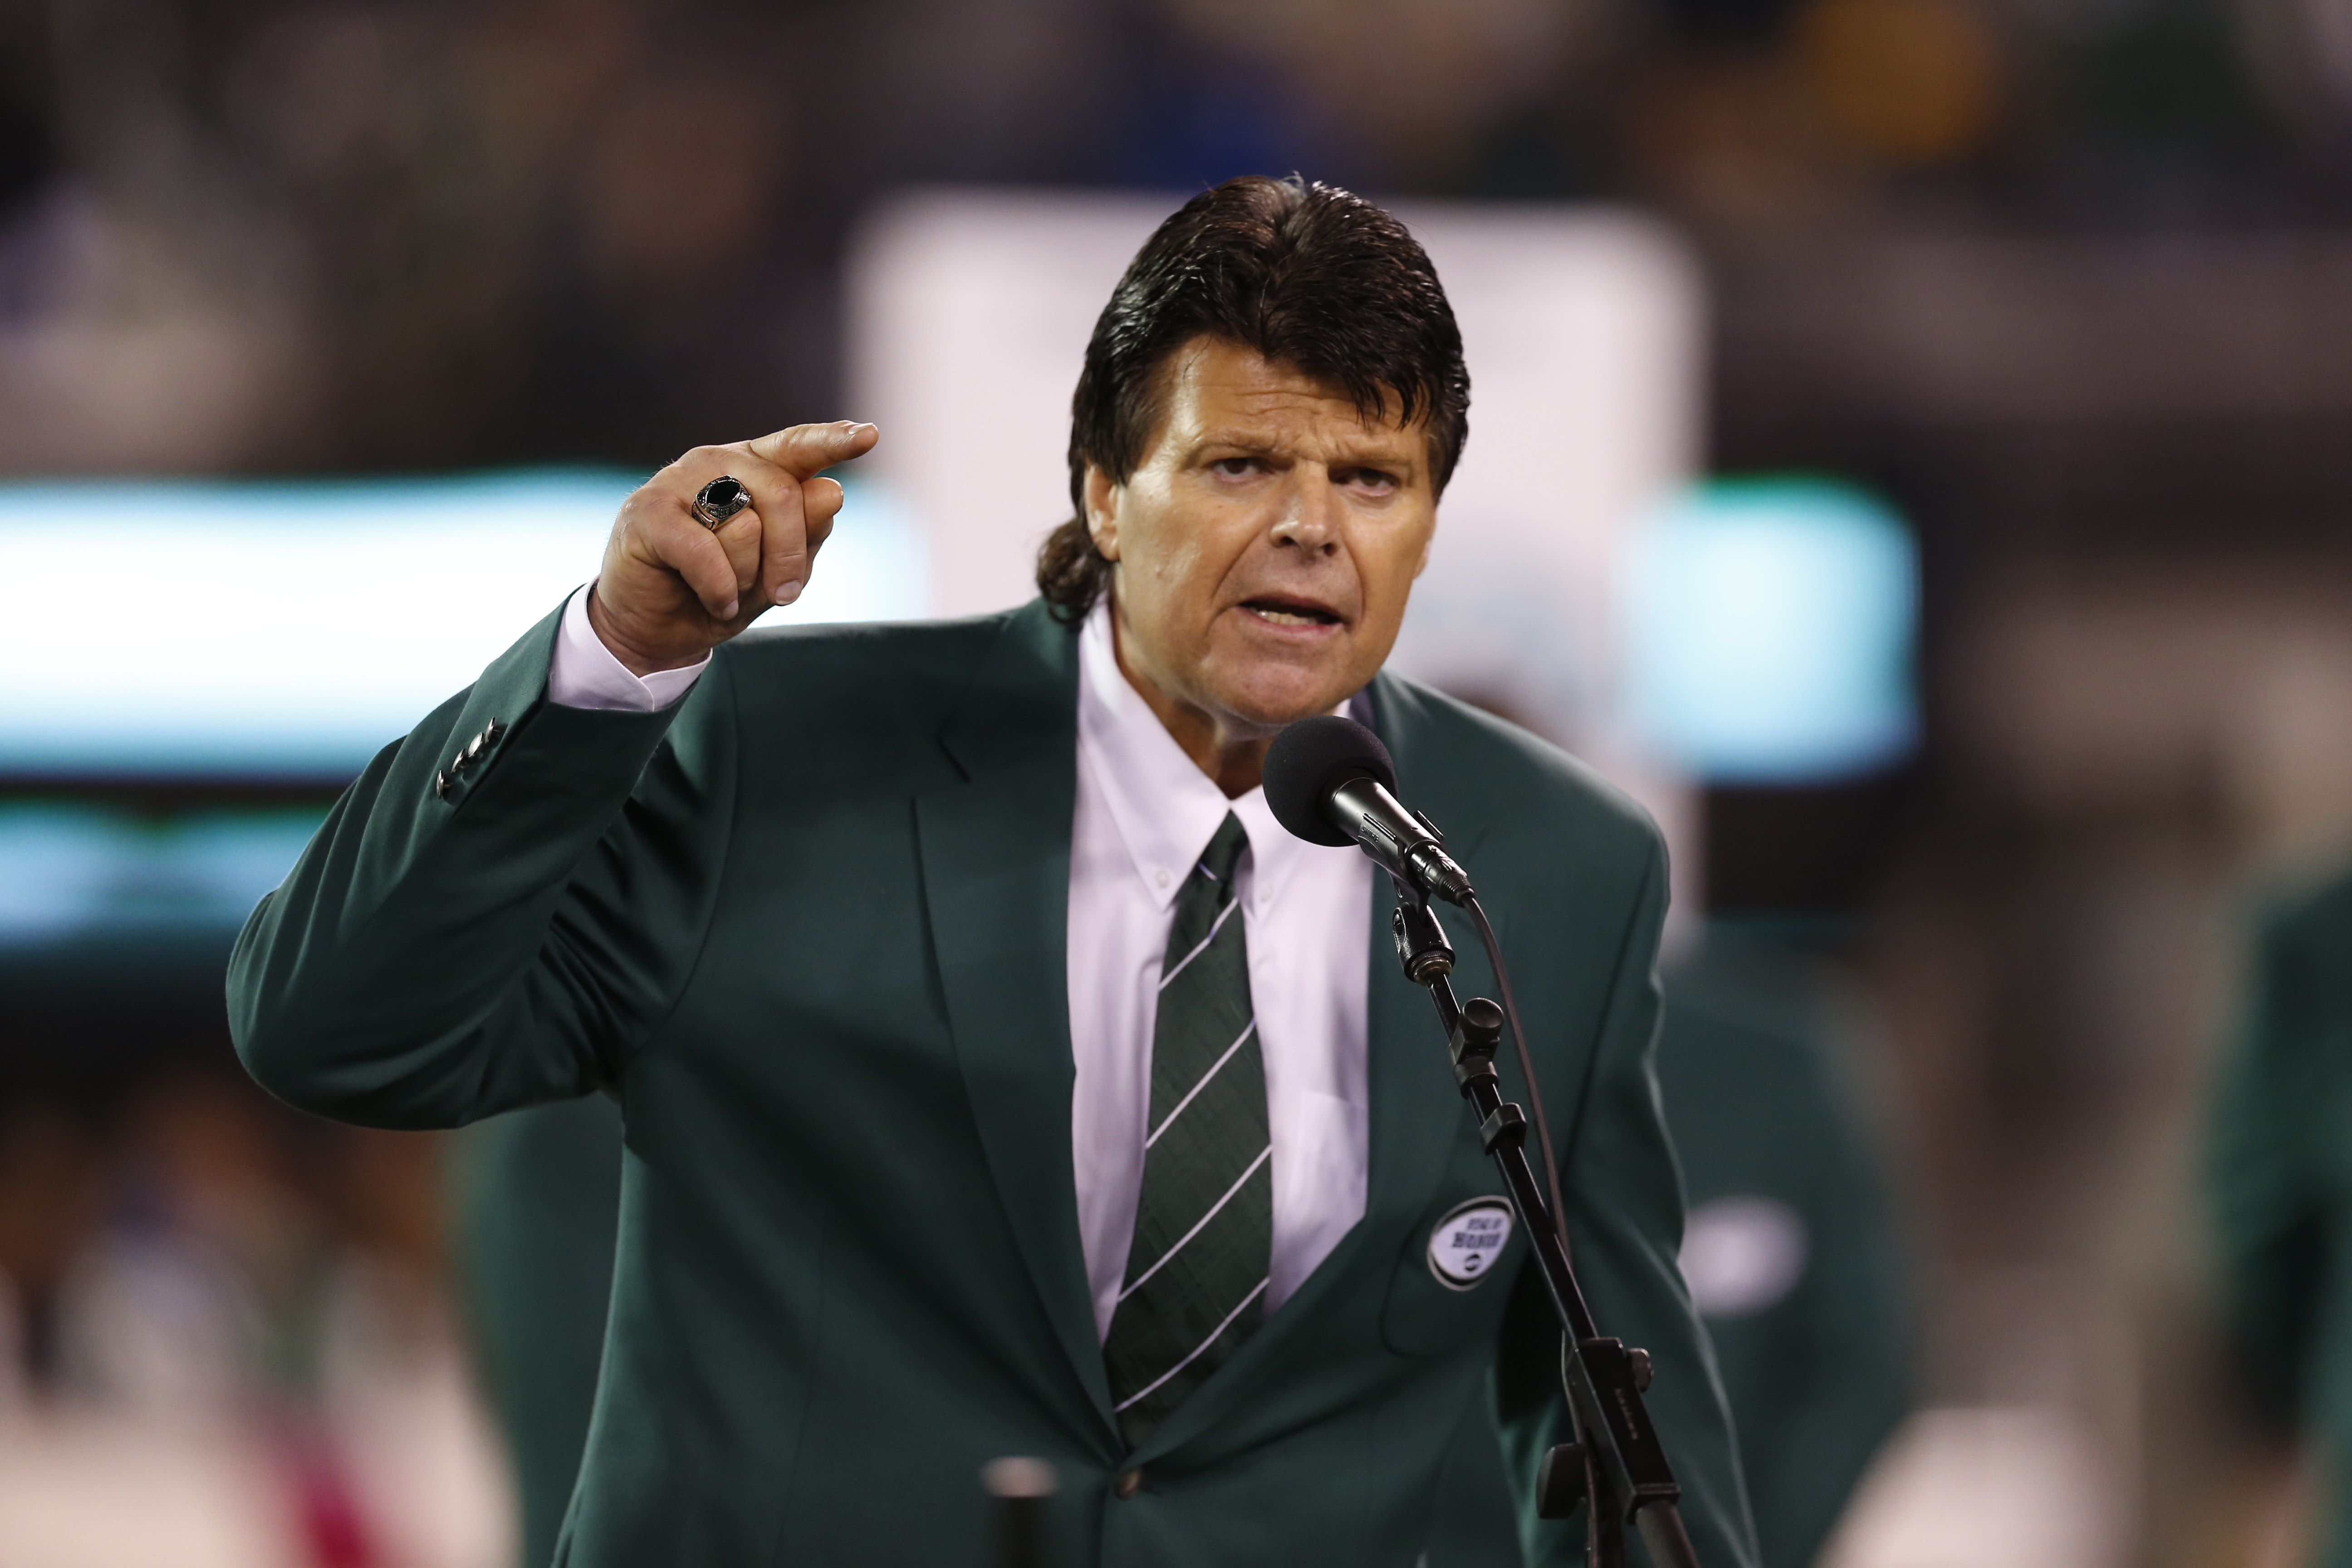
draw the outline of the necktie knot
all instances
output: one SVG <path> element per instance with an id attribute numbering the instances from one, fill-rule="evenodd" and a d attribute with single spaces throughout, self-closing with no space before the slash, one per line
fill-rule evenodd
<path id="1" fill-rule="evenodd" d="M 1225 889 L 1230 889 L 1235 868 L 1243 852 L 1249 847 L 1246 833 L 1237 815 L 1229 811 L 1195 867 L 1195 875 L 1204 875 Z"/>

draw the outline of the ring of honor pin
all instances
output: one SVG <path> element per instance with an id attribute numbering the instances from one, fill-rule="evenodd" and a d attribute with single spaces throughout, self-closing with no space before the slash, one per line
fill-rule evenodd
<path id="1" fill-rule="evenodd" d="M 1506 1200 L 1498 1195 L 1470 1199 L 1449 1211 L 1431 1231 L 1426 1257 L 1432 1273 L 1445 1288 L 1462 1292 L 1473 1289 L 1486 1277 L 1508 1244 L 1514 1226 L 1513 1212 Z"/>

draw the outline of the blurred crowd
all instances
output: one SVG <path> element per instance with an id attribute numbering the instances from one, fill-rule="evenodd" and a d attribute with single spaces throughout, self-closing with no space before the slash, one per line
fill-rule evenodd
<path id="1" fill-rule="evenodd" d="M 513 1524 L 499 1444 L 477 1398 L 446 1293 L 438 1151 L 430 1138 L 328 1127 L 278 1108 L 225 1063 L 162 1067 L 103 1096 L 67 1099 L 13 1086 L 0 1125 L 0 1560 L 15 1563 L 182 1563 L 195 1568 L 485 1568 L 509 1561 Z"/>
<path id="2" fill-rule="evenodd" d="M 603 0 L 0 0 L 0 475 L 437 469 L 554 459 L 652 465 L 693 444 L 842 414 L 843 258 L 876 201 L 914 184 L 1036 184 L 1185 192 L 1234 173 L 1297 169 L 1381 196 L 1633 202 L 1669 216 L 1700 247 L 1711 289 L 1711 467 L 1832 472 L 1872 485 L 1916 523 L 1926 563 L 1925 748 L 1903 768 L 1828 787 L 1710 789 L 1703 882 L 1712 914 L 1770 931 L 1868 1004 L 1850 1086 L 1902 1222 L 1919 1311 L 1915 1394 L 1935 1411 L 1890 1446 L 1860 1508 L 1883 1524 L 1871 1566 L 2286 1563 L 2324 1533 L 2327 1490 L 2296 1445 L 2347 1402 L 2329 1336 L 2335 1079 L 2262 1043 L 2346 1038 L 2303 973 L 2332 974 L 2327 899 L 2306 895 L 2256 961 L 2258 889 L 2325 885 L 2352 831 L 2352 4 L 2327 0 L 887 0 L 861 5 Z M 522 1527 L 457 1321 L 439 1144 L 303 1121 L 237 1079 L 212 1032 L 89 1092 L 26 1088 L 20 1058 L 75 1043 L 46 1025 L 0 1042 L 0 1564 L 440 1565 L 507 1563 Z M 1986 1523 L 1950 1498 L 1995 1499 L 2009 1545 L 1952 1544 Z M 2221 1149 L 2219 1222 L 2200 1195 L 2207 1144 Z M 2223 1265 L 2245 1271 L 2234 1362 Z M 2237 1121 L 2210 1138 L 2217 1073 Z"/>
<path id="3" fill-rule="evenodd" d="M 1293 0 L 1007 1 L 898 0 L 866 6 L 581 0 L 12 0 L 0 7 L 0 458 L 6 469 L 383 468 L 548 457 L 666 457 L 690 441 L 825 406 L 837 384 L 838 259 L 845 234 L 878 194 L 913 182 L 974 181 L 1191 189 L 1240 169 L 1297 168 L 1381 195 L 1637 198 L 1727 242 L 1846 230 L 1888 218 L 2080 226 L 2292 219 L 2341 209 L 2352 167 L 2352 29 L 2335 0 Z"/>

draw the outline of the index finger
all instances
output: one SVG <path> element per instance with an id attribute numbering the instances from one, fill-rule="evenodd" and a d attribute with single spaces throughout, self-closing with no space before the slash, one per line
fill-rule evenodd
<path id="1" fill-rule="evenodd" d="M 826 424 L 796 426 L 745 443 L 752 454 L 787 471 L 796 479 L 806 480 L 828 467 L 857 458 L 874 447 L 879 433 L 872 424 L 842 421 Z"/>

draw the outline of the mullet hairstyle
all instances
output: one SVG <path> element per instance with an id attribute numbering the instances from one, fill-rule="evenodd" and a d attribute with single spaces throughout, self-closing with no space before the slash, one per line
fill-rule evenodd
<path id="1" fill-rule="evenodd" d="M 1342 392 L 1362 417 L 1424 427 L 1435 489 L 1442 494 L 1466 441 L 1469 383 L 1455 319 L 1428 257 L 1400 221 L 1348 191 L 1292 177 L 1237 177 L 1195 196 L 1160 226 L 1134 258 L 1096 323 L 1075 395 L 1068 459 L 1074 516 L 1049 534 L 1037 557 L 1036 584 L 1056 619 L 1075 627 L 1106 592 L 1112 570 L 1086 527 L 1085 482 L 1091 463 L 1122 484 L 1131 478 L 1163 418 L 1166 372 L 1174 351 L 1203 336 L 1231 342 Z"/>

